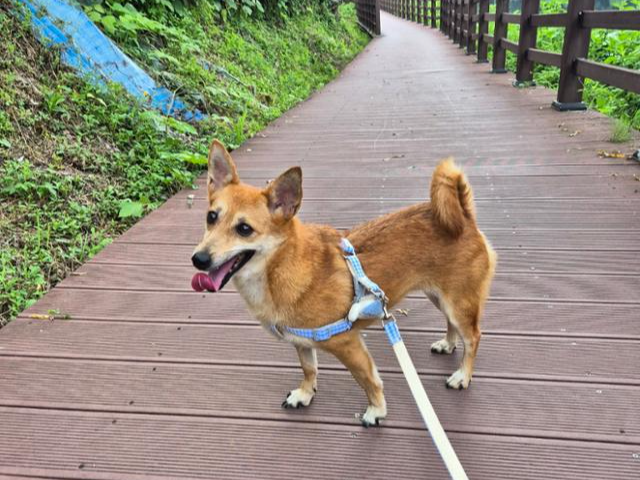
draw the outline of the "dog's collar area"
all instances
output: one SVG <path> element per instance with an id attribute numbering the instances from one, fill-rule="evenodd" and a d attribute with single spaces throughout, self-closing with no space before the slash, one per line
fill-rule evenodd
<path id="1" fill-rule="evenodd" d="M 311 329 L 296 328 L 272 325 L 271 330 L 276 336 L 283 338 L 286 333 L 318 342 L 327 340 L 334 336 L 351 330 L 354 322 L 359 319 L 384 319 L 388 316 L 386 308 L 387 299 L 381 288 L 374 282 L 367 277 L 357 256 L 354 247 L 347 239 L 343 238 L 340 245 L 350 272 L 353 278 L 354 290 L 354 298 L 349 312 L 346 317 L 325 326 Z"/>

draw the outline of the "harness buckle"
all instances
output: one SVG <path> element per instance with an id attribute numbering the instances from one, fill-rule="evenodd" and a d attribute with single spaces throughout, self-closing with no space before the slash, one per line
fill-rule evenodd
<path id="1" fill-rule="evenodd" d="M 382 320 L 382 325 L 384 326 L 386 321 L 391 320 L 395 321 L 395 318 L 393 314 L 389 312 L 387 307 L 389 300 L 387 296 L 385 295 L 382 300 L 383 302 L 383 308 L 384 316 Z"/>

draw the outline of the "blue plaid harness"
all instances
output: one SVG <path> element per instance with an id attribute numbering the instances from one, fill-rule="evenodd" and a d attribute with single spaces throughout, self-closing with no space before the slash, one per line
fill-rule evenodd
<path id="1" fill-rule="evenodd" d="M 387 300 L 385 294 L 379 286 L 367 277 L 351 243 L 344 237 L 340 245 L 349 269 L 353 278 L 354 291 L 355 295 L 348 315 L 344 318 L 322 327 L 312 329 L 294 328 L 283 326 L 277 327 L 272 324 L 271 329 L 276 336 L 282 337 L 286 333 L 319 342 L 327 340 L 334 336 L 351 330 L 354 322 L 359 319 L 383 319 L 387 318 L 386 304 Z"/>

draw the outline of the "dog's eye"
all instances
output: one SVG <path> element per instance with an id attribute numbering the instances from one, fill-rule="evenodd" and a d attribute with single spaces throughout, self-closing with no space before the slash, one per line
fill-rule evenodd
<path id="1" fill-rule="evenodd" d="M 245 223 L 241 223 L 236 226 L 236 231 L 240 236 L 247 237 L 251 235 L 254 231 L 252 227 L 249 225 Z"/>
<path id="2" fill-rule="evenodd" d="M 209 211 L 207 214 L 207 224 L 211 225 L 215 223 L 217 221 L 218 217 L 218 213 L 215 211 Z"/>

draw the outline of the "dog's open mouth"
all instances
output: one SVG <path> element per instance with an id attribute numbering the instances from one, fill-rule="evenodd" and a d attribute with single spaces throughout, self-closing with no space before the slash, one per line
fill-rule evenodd
<path id="1" fill-rule="evenodd" d="M 192 280 L 192 287 L 197 291 L 201 291 L 206 290 L 216 292 L 222 289 L 228 282 L 252 257 L 256 252 L 252 250 L 248 250 L 240 253 L 216 268 L 210 269 L 206 274 L 202 273 L 196 274 Z"/>

